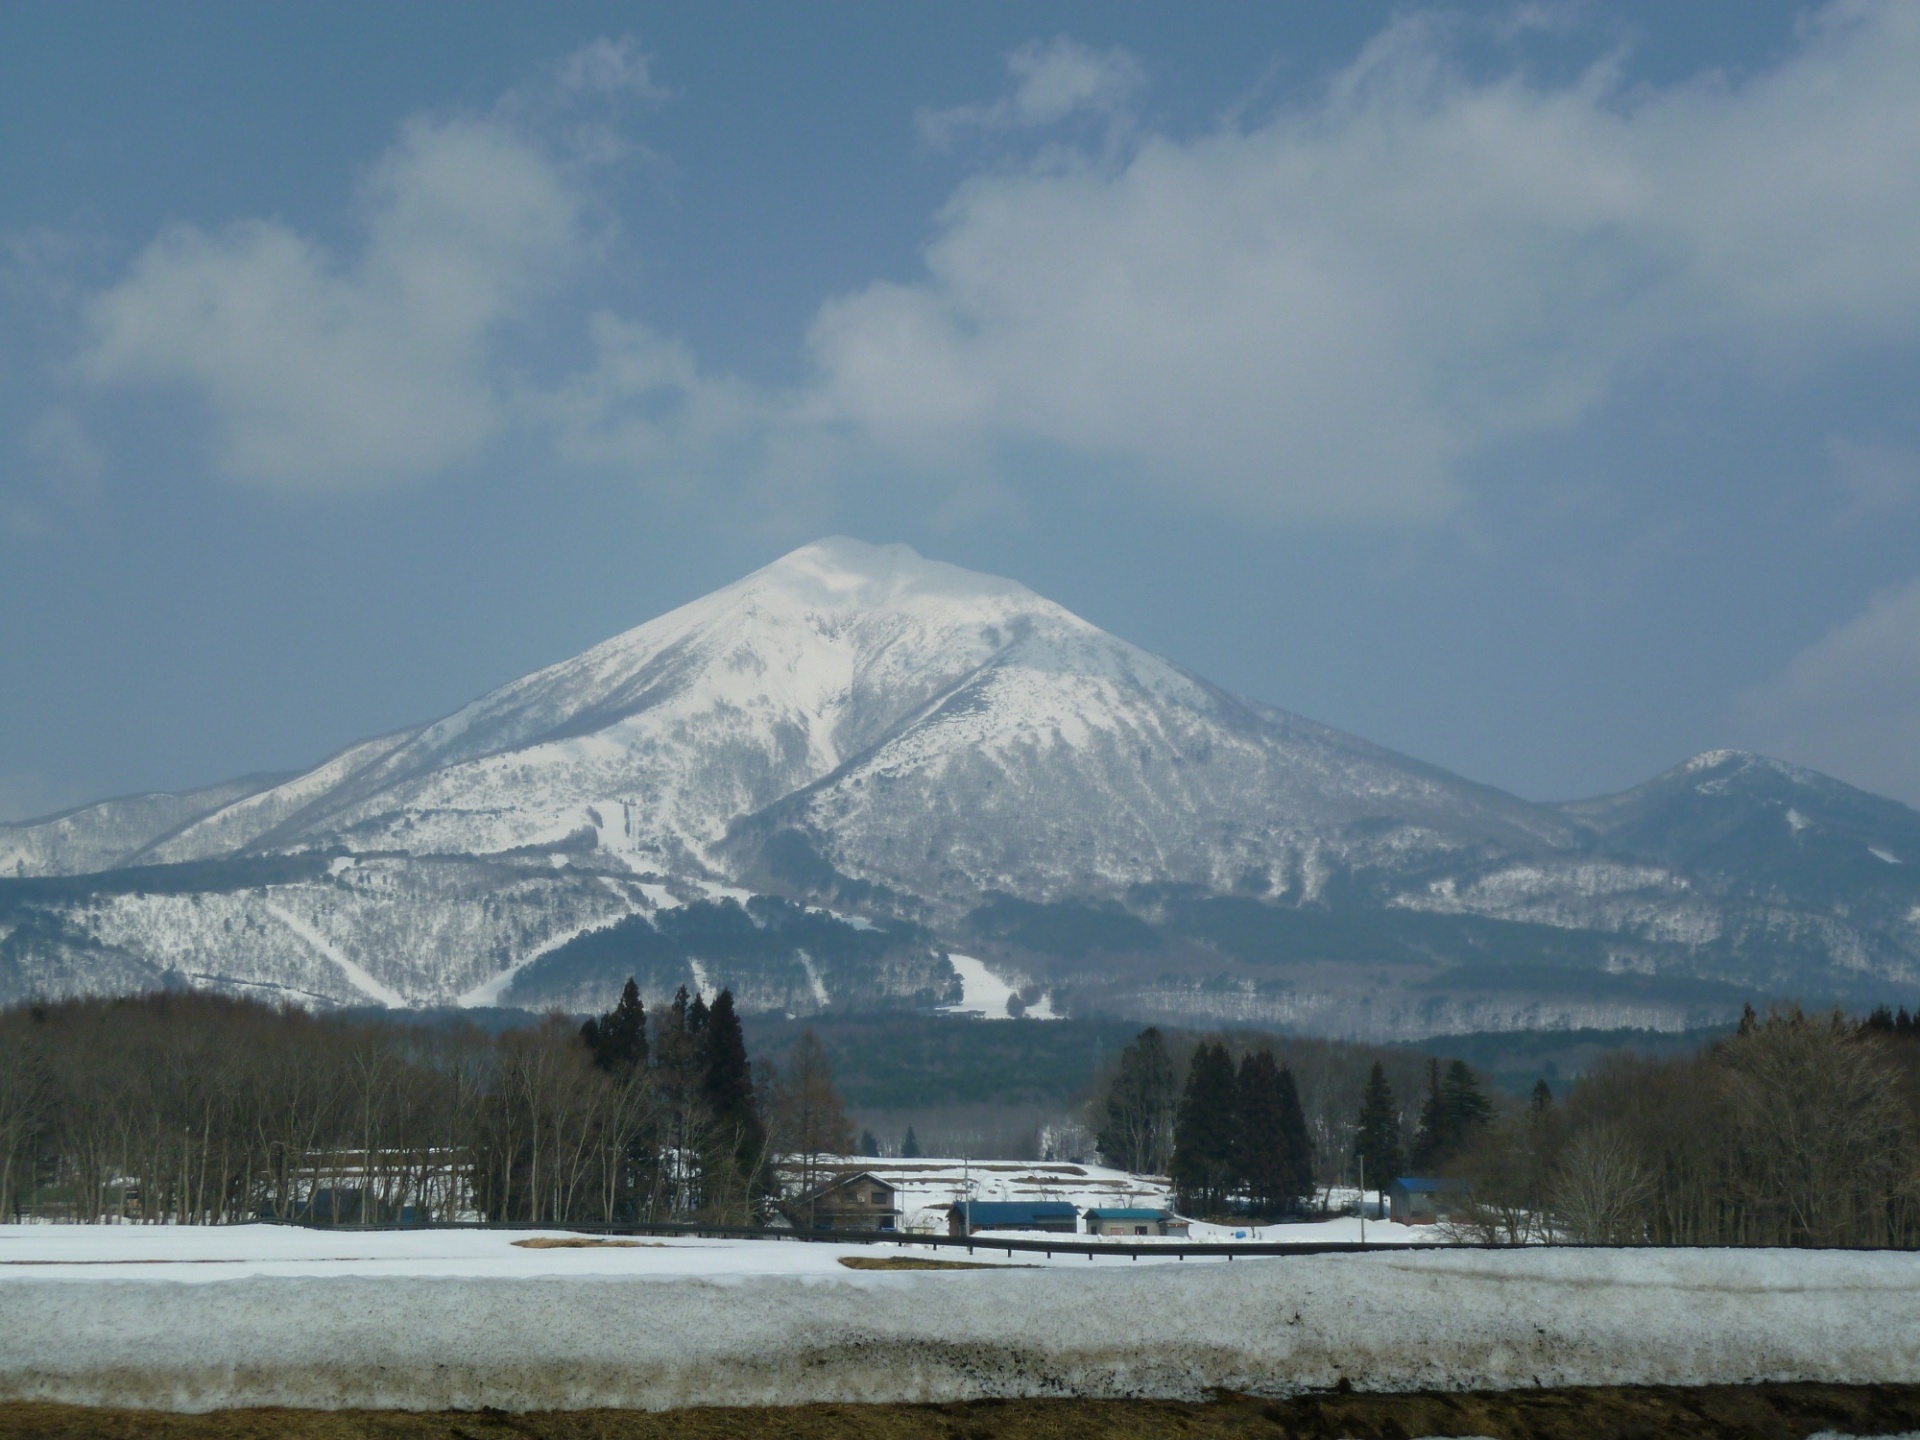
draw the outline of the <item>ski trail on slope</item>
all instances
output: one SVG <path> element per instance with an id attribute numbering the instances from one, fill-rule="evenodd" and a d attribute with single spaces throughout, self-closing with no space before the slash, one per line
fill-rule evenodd
<path id="1" fill-rule="evenodd" d="M 498 1005 L 505 991 L 525 968 L 549 953 L 583 935 L 618 923 L 622 916 L 603 917 L 557 933 L 498 974 L 456 997 L 454 1004 L 462 1008 L 492 1007 Z M 615 895 L 625 899 L 618 887 L 605 877 L 600 878 Z"/>
<path id="2" fill-rule="evenodd" d="M 815 1001 L 823 1009 L 827 1008 L 829 1001 L 829 994 L 813 960 L 806 950 L 801 949 L 796 952 L 804 968 Z"/>
<path id="3" fill-rule="evenodd" d="M 299 938 L 338 968 L 349 983 L 362 993 L 389 1008 L 407 1008 L 409 1003 L 403 995 L 378 980 L 369 972 L 338 949 L 310 924 L 273 902 L 264 902 L 263 908 L 273 915 Z"/>

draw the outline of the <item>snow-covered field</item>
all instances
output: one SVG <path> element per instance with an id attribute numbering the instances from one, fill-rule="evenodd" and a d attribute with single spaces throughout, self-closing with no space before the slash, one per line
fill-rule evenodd
<path id="1" fill-rule="evenodd" d="M 907 1248 L 665 1239 L 625 1248 L 525 1249 L 512 1232 L 331 1233 L 258 1227 L 219 1229 L 0 1227 L 0 1396 L 196 1409 L 235 1405 L 543 1408 L 945 1399 L 1048 1394 L 1197 1397 L 1216 1387 L 1274 1395 L 1338 1382 L 1380 1390 L 1768 1380 L 1920 1382 L 1920 1256 L 1831 1252 L 1457 1250 L 1225 1260 L 978 1254 L 987 1270 L 848 1270 L 841 1259 L 931 1253 Z"/>

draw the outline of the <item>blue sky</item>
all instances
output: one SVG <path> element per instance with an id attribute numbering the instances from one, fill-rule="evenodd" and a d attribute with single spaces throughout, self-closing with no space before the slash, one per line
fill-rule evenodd
<path id="1" fill-rule="evenodd" d="M 1318 5 L 59 5 L 0 10 L 0 816 L 310 762 L 352 739 L 423 719 L 714 587 L 816 535 L 842 531 L 1008 575 L 1223 684 L 1538 799 L 1613 790 L 1714 745 L 1760 747 L 1916 803 L 1920 794 L 1920 6 L 1888 3 Z"/>

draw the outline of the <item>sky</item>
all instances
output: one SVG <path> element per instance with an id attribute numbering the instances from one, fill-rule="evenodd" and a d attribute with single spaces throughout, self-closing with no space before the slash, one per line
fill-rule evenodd
<path id="1" fill-rule="evenodd" d="M 1920 6 L 1895 0 L 1181 6 L 984 0 L 965 6 L 582 3 L 268 6 L 183 2 L 0 7 L 0 820 L 120 794 L 306 766 L 353 740 L 424 720 L 720 585 L 817 536 L 843 532 L 1013 578 L 1222 685 L 1538 800 L 1621 790 L 1705 748 L 1753 747 L 1920 805 Z"/>

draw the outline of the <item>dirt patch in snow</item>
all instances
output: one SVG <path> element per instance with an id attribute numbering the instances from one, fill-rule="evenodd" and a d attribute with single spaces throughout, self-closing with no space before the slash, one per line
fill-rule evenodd
<path id="1" fill-rule="evenodd" d="M 943 1270 L 965 1270 L 1019 1268 L 1033 1268 L 983 1262 L 949 1261 L 916 1256 L 888 1256 L 853 1255 L 840 1257 L 839 1264 L 850 1269 L 868 1271 Z"/>
<path id="2" fill-rule="evenodd" d="M 578 1237 L 536 1237 L 512 1241 L 513 1245 L 519 1248 L 540 1250 L 551 1249 L 597 1249 L 668 1248 L 660 1242 L 647 1242 Z"/>
<path id="3" fill-rule="evenodd" d="M 1816 1435 L 1884 1436 L 1920 1427 L 1920 1386 L 1785 1385 L 1547 1389 L 1534 1391 L 1393 1395 L 1334 1392 L 1275 1401 L 1227 1395 L 1209 1402 L 1026 1400 L 934 1405 L 825 1405 L 744 1409 L 418 1412 L 243 1409 L 187 1414 L 28 1403 L 0 1404 L 0 1440 L 344 1440 L 669 1440 L 1052 1440 L 1141 1440 L 1176 1435 L 1186 1440 L 1317 1440 L 1337 1436 L 1368 1440 L 1404 1440 L 1413 1436 L 1485 1436 L 1500 1440 L 1640 1440 L 1670 1436 L 1741 1440 L 1805 1440 Z"/>

